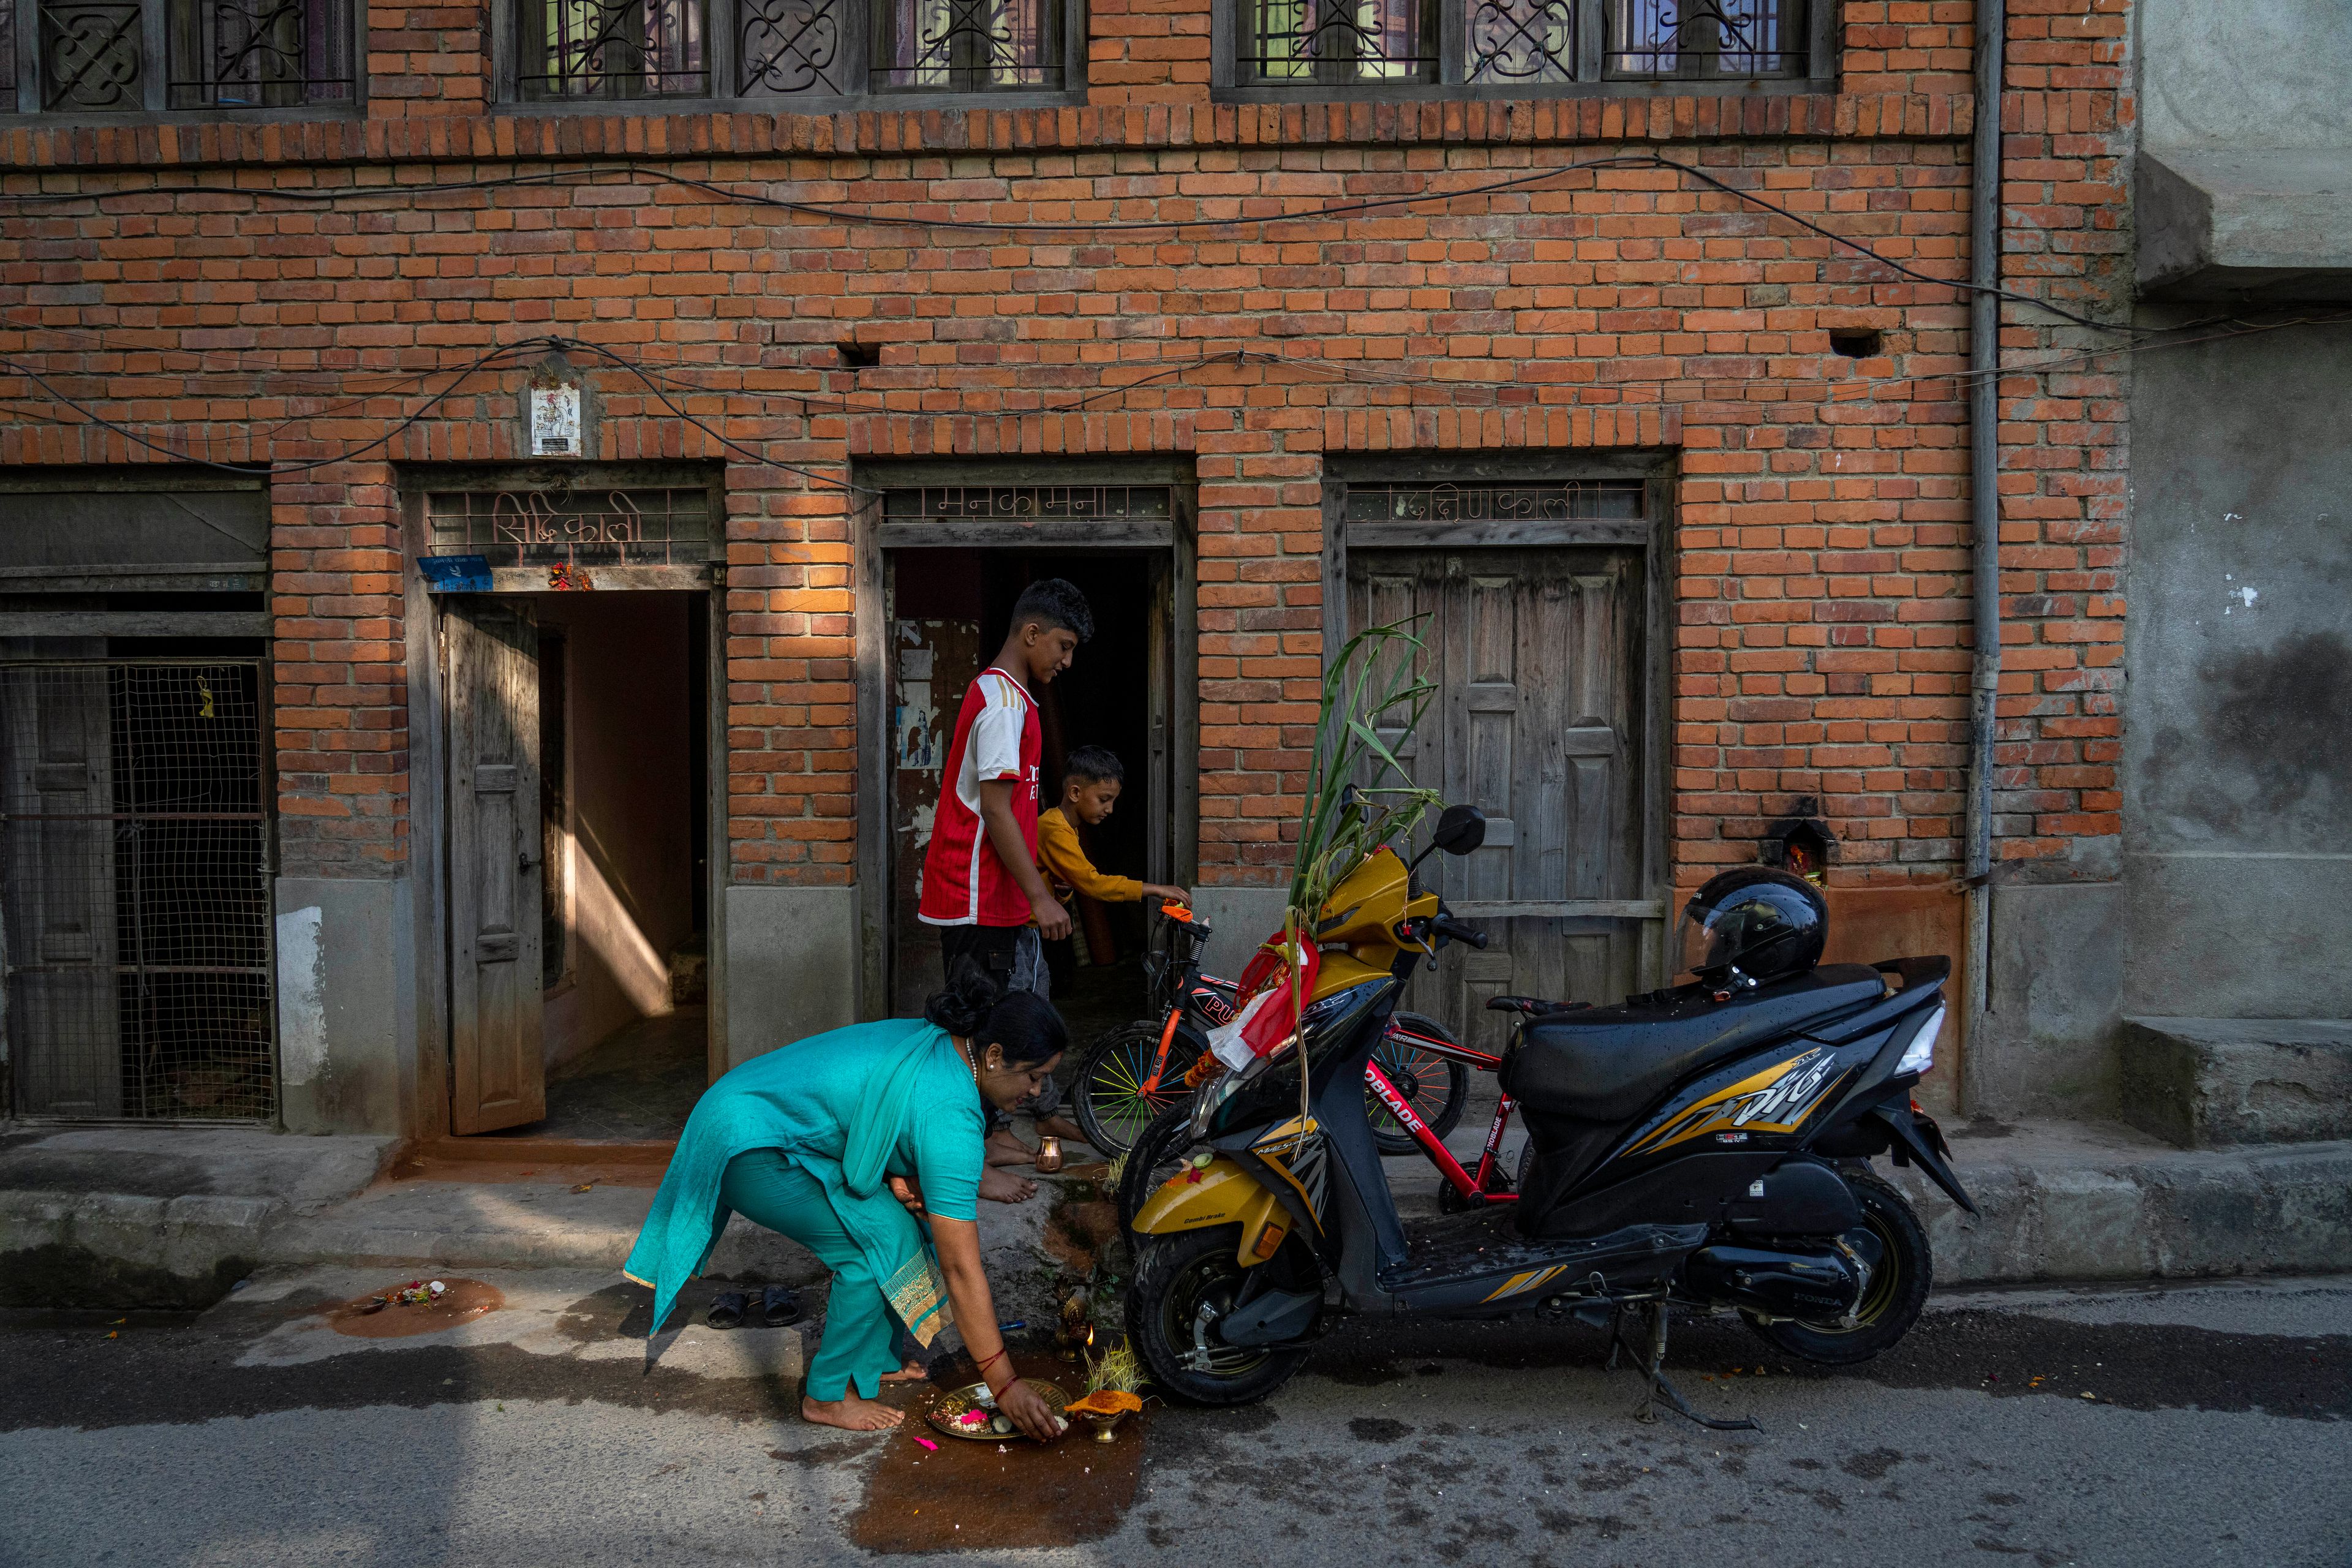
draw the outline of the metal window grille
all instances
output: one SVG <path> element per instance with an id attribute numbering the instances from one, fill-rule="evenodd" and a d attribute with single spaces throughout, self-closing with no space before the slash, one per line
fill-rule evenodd
<path id="1" fill-rule="evenodd" d="M 38 11 L 39 103 L 44 110 L 76 112 L 136 111 L 144 108 L 147 69 L 143 12 L 140 0 L 44 0 Z"/>
<path id="2" fill-rule="evenodd" d="M 1171 491 L 1168 486 L 944 486 L 889 490 L 883 499 L 882 509 L 885 519 L 939 519 L 942 520 L 1023 518 L 1069 520 L 1162 520 L 1171 517 Z"/>
<path id="3" fill-rule="evenodd" d="M 1353 521 L 1549 521 L 1642 519 L 1645 514 L 1646 488 L 1642 481 L 1610 479 L 1545 483 L 1412 483 L 1349 485 L 1344 505 L 1346 520 Z"/>
<path id="4" fill-rule="evenodd" d="M 851 59 L 845 42 L 840 7 L 848 0 L 739 0 L 737 47 L 740 93 L 845 93 L 851 88 L 846 74 Z"/>
<path id="5" fill-rule="evenodd" d="M 525 98 L 556 100 L 592 98 L 620 99 L 705 95 L 712 89 L 708 64 L 706 0 L 525 0 L 516 7 L 522 34 L 518 87 Z"/>
<path id="6" fill-rule="evenodd" d="M 950 91 L 986 91 L 1057 85 L 1063 70 L 1060 0 L 874 0 L 874 48 L 870 79 L 877 89 L 924 89 Z"/>
<path id="7" fill-rule="evenodd" d="M 172 77 L 169 92 L 173 108 L 224 108 L 284 107 L 349 100 L 353 92 L 347 5 L 341 0 L 173 0 L 171 15 Z"/>
<path id="8" fill-rule="evenodd" d="M 565 563 L 580 565 L 700 564 L 710 559 L 710 493 L 701 488 L 591 489 L 578 490 L 435 492 L 425 497 L 430 554 L 486 556 L 492 567 Z"/>
<path id="9" fill-rule="evenodd" d="M 1808 67 L 1806 0 L 1611 0 L 1605 56 L 1607 75 L 1622 78 L 1680 79 L 1781 77 L 1803 75 Z"/>
<path id="10" fill-rule="evenodd" d="M 1574 79 L 1578 47 L 1575 0 L 1470 0 L 1466 22 L 1466 76 L 1469 82 L 1525 83 L 1567 82 Z"/>
<path id="11" fill-rule="evenodd" d="M 0 954 L 5 961 L 0 1016 L 17 1114 L 35 1117 L 267 1121 L 278 1114 L 268 749 L 264 742 L 259 660 L 89 660 L 0 663 Z"/>
<path id="12" fill-rule="evenodd" d="M 1437 0 L 1252 0 L 1242 60 L 1244 69 L 1257 79 L 1271 82 L 1306 80 L 1385 82 L 1435 81 L 1439 66 Z"/>

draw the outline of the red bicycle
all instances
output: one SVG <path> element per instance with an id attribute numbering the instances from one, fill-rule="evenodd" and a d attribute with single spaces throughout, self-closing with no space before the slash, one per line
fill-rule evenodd
<path id="1" fill-rule="evenodd" d="M 1189 1099 L 1188 1075 L 1206 1047 L 1210 1031 L 1232 1019 L 1236 1005 L 1235 982 L 1202 973 L 1199 960 L 1213 929 L 1181 905 L 1161 905 L 1161 941 L 1144 957 L 1150 1016 L 1111 1031 L 1088 1049 L 1074 1083 L 1076 1116 L 1090 1144 L 1112 1157 L 1129 1152 L 1156 1118 Z M 1441 1140 L 1460 1122 L 1469 1068 L 1493 1071 L 1498 1058 L 1464 1047 L 1435 1020 L 1400 1011 L 1376 1048 L 1367 1081 L 1372 1131 L 1384 1154 L 1411 1153 L 1418 1145 L 1412 1126 L 1433 1130 Z"/>

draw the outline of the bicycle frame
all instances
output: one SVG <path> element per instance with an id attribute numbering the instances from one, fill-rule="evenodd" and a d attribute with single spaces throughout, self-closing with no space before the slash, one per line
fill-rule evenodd
<path id="1" fill-rule="evenodd" d="M 1500 1145 L 1515 1105 L 1509 1095 L 1501 1095 L 1475 1173 L 1465 1171 L 1382 1071 L 1376 1059 L 1366 1064 L 1366 1079 L 1391 1114 L 1402 1125 L 1445 1180 L 1465 1202 L 1475 1205 L 1499 1205 L 1517 1201 L 1517 1192 L 1489 1192 L 1487 1184 L 1498 1172 Z M 1453 1046 L 1398 1029 L 1395 1036 L 1415 1041 L 1419 1048 L 1489 1071 L 1496 1070 L 1500 1058 L 1470 1047 Z"/>

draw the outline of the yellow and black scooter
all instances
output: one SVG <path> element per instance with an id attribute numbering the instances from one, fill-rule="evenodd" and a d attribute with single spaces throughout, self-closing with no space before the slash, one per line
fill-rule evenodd
<path id="1" fill-rule="evenodd" d="M 1485 945 L 1386 847 L 1369 856 L 1333 890 L 1316 929 L 1320 967 L 1297 1037 L 1271 1055 L 1195 1089 L 1187 1149 L 1134 1219 L 1137 1264 L 1127 1308 L 1129 1336 L 1162 1391 L 1195 1404 L 1229 1405 L 1261 1398 L 1291 1376 L 1335 1314 L 1575 1318 L 1623 1330 L 1636 1311 L 1646 1320 L 1652 1392 L 1691 1415 L 1661 1373 L 1669 1304 L 1739 1311 L 1782 1352 L 1833 1365 L 1866 1359 L 1900 1339 L 1923 1306 L 1932 1271 L 1926 1234 L 1899 1193 L 1869 1173 L 1873 1154 L 1916 1163 L 1970 1212 L 1939 1132 L 1909 1099 L 1942 1025 L 1948 959 L 1903 959 L 1872 966 L 1817 964 L 1827 918 L 1817 889 L 1787 874 L 1753 867 L 1716 879 L 1685 906 L 1683 937 L 1696 983 L 1598 1008 L 1504 996 L 1488 1004 L 1519 1016 L 1501 1072 L 1529 1128 L 1517 1201 L 1434 1220 L 1409 1237 L 1400 1221 L 1366 1118 L 1365 1066 L 1415 963 L 1454 940 Z M 1467 855 L 1483 841 L 1483 818 L 1458 805 L 1443 816 L 1430 848 Z M 1302 1121 L 1299 1037 L 1309 1077 Z"/>

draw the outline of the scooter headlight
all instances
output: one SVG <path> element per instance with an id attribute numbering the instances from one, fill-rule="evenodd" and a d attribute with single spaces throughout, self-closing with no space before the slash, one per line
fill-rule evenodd
<path id="1" fill-rule="evenodd" d="M 1938 1002 L 1912 1037 L 1895 1068 L 1896 1074 L 1926 1074 L 1933 1065 L 1935 1047 L 1947 1012 L 1946 1005 Z"/>

